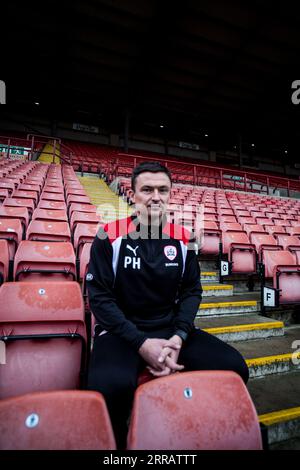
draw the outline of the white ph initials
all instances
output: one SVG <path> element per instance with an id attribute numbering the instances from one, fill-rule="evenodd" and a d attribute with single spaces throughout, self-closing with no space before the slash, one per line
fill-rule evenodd
<path id="1" fill-rule="evenodd" d="M 124 261 L 124 267 L 126 270 L 127 266 L 128 266 L 132 264 L 132 268 L 140 270 L 140 266 L 141 258 L 132 258 L 129 256 L 125 256 Z"/>

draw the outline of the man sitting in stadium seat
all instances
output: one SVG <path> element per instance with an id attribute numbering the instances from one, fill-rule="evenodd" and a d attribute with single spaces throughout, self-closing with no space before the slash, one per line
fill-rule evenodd
<path id="1" fill-rule="evenodd" d="M 95 338 L 88 379 L 88 388 L 104 393 L 119 447 L 124 448 L 127 430 L 127 420 L 140 373 L 146 365 L 153 376 L 159 377 L 183 370 L 232 370 L 237 372 L 246 383 L 248 379 L 248 368 L 240 353 L 214 336 L 194 327 L 194 319 L 197 313 L 202 295 L 199 264 L 189 232 L 181 226 L 168 223 L 165 214 L 171 191 L 171 177 L 168 169 L 157 162 L 143 162 L 133 170 L 130 196 L 136 210 L 133 216 L 109 223 L 99 230 L 92 245 L 90 262 L 86 278 L 91 310 L 96 319 Z"/>

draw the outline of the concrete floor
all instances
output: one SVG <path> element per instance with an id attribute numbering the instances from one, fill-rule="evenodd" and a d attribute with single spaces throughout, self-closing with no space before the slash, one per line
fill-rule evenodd
<path id="1" fill-rule="evenodd" d="M 291 439 L 284 441 L 280 441 L 282 442 L 275 443 L 269 446 L 269 450 L 300 450 L 300 437 L 292 439 Z"/>
<path id="2" fill-rule="evenodd" d="M 248 390 L 256 407 L 256 409 L 259 415 L 263 414 L 300 406 L 300 370 L 283 374 L 274 374 L 259 378 L 250 379 L 247 385 Z"/>
<path id="3" fill-rule="evenodd" d="M 280 337 L 273 337 L 262 340 L 260 339 L 256 340 L 235 342 L 231 344 L 235 348 L 247 359 L 268 356 L 283 354 L 291 354 L 297 350 L 292 348 L 292 343 L 297 340 L 300 341 L 300 324 L 298 327 L 286 328 L 285 331 L 285 335 Z M 300 394 L 300 388 L 299 390 L 299 396 Z M 296 348 L 299 349 L 299 346 Z"/>

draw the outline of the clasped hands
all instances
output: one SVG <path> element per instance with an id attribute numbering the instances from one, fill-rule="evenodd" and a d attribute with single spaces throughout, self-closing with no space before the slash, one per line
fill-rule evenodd
<path id="1" fill-rule="evenodd" d="M 160 377 L 169 375 L 172 373 L 183 370 L 184 366 L 177 363 L 178 358 L 182 345 L 182 340 L 178 335 L 174 335 L 169 339 L 147 338 L 139 349 L 139 354 L 141 355 L 148 365 L 147 367 L 151 374 L 156 377 Z"/>

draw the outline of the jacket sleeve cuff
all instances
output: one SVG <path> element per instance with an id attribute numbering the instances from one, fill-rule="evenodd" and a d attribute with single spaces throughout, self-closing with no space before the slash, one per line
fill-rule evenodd
<path id="1" fill-rule="evenodd" d="M 188 337 L 188 333 L 180 329 L 176 329 L 174 333 L 174 335 L 175 335 L 179 336 L 182 340 L 184 342 L 186 341 Z"/>
<path id="2" fill-rule="evenodd" d="M 131 341 L 131 344 L 136 351 L 139 351 L 139 349 L 142 345 L 148 338 L 144 333 L 140 333 L 142 334 L 137 335 L 135 339 Z"/>

